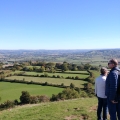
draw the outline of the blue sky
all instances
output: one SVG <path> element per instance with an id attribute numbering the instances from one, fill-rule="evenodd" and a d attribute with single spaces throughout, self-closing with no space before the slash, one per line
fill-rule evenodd
<path id="1" fill-rule="evenodd" d="M 113 48 L 120 48 L 120 0 L 0 0 L 0 49 L 92 49 Z"/>

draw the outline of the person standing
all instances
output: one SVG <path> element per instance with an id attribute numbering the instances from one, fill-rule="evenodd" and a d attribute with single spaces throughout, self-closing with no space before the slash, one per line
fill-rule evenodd
<path id="1" fill-rule="evenodd" d="M 107 118 L 107 97 L 105 95 L 105 84 L 106 78 L 108 71 L 105 67 L 102 67 L 100 71 L 101 73 L 101 75 L 100 76 L 96 78 L 95 83 L 95 93 L 98 98 L 98 102 L 97 115 L 97 120 L 106 120 Z M 103 111 L 103 116 L 102 113 L 102 109 Z"/>
<path id="2" fill-rule="evenodd" d="M 107 77 L 106 82 L 105 94 L 107 97 L 108 108 L 110 116 L 110 120 L 117 120 L 118 117 L 118 120 L 120 120 L 120 102 L 118 100 L 119 96 L 117 94 L 117 88 L 118 84 L 117 86 L 118 80 L 118 72 L 119 70 L 117 66 L 118 65 L 118 61 L 115 59 L 111 59 L 108 63 L 108 67 L 111 69 Z M 117 116 L 116 114 L 117 112 Z"/>

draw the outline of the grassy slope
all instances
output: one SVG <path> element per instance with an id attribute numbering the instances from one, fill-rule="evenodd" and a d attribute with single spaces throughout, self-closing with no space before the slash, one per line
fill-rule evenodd
<path id="1" fill-rule="evenodd" d="M 46 95 L 51 97 L 53 93 L 54 94 L 57 94 L 63 90 L 63 88 L 52 87 L 48 86 L 32 85 L 31 84 L 27 85 L 27 84 L 14 83 L 4 82 L 0 82 L 0 93 L 1 101 L 0 101 L 1 103 L 7 100 L 11 100 L 18 99 L 18 101 L 22 91 L 27 91 L 31 94 L 29 95 Z"/>
<path id="2" fill-rule="evenodd" d="M 50 103 L 43 103 L 35 105 L 27 105 L 19 107 L 13 108 L 15 109 L 1 111 L 0 114 L 0 120 L 82 120 L 84 114 L 87 114 L 89 116 L 88 120 L 96 120 L 96 113 L 97 99 L 95 98 L 79 98 L 81 99 L 72 100 L 62 101 Z"/>
<path id="3" fill-rule="evenodd" d="M 29 105 L 13 108 L 15 109 L 7 110 L 0 112 L 0 120 L 82 120 L 84 114 L 86 114 L 90 117 L 87 119 L 92 120 L 96 120 L 96 113 L 97 99 L 95 98 L 86 98 L 84 99 L 80 98 L 82 99 L 72 100 L 64 101 L 49 103 L 43 103 L 36 105 Z M 95 72 L 95 76 L 97 76 L 100 74 L 97 72 Z"/>

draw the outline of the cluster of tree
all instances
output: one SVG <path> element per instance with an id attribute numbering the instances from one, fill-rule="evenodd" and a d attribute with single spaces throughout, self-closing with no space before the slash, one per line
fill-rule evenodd
<path id="1" fill-rule="evenodd" d="M 66 71 L 70 70 L 71 71 L 75 71 L 80 70 L 78 71 L 83 70 L 99 70 L 99 67 L 93 66 L 88 63 L 86 64 L 81 64 L 79 65 L 71 63 L 64 62 L 62 63 L 54 63 L 50 62 L 46 63 L 47 62 L 42 62 L 34 61 L 36 62 L 29 61 L 28 62 L 24 62 L 20 64 L 14 63 L 14 65 L 9 67 L 9 66 L 3 69 L 7 69 L 7 70 L 9 69 L 14 71 L 17 70 L 29 71 L 42 72 L 47 71 L 53 73 L 57 71 L 55 70 L 59 70 L 63 72 Z M 27 66 L 31 66 L 32 67 L 27 67 Z"/>
<path id="2" fill-rule="evenodd" d="M 86 82 L 87 80 L 89 84 L 90 82 L 93 86 L 95 82 L 95 77 L 94 73 L 88 70 L 89 76 L 90 77 L 86 78 Z"/>
<path id="3" fill-rule="evenodd" d="M 88 64 L 80 64 L 82 65 L 73 64 L 65 62 L 61 63 L 48 63 L 42 62 L 44 63 L 38 62 L 38 64 L 36 63 L 32 64 L 33 67 L 25 67 L 21 70 L 26 71 L 33 71 L 42 72 L 47 71 L 53 73 L 57 71 L 55 70 L 59 70 L 63 72 L 66 71 L 70 70 L 71 71 L 77 71 L 80 70 L 78 71 L 83 70 L 99 70 L 99 67 L 93 66 L 91 66 L 91 65 L 87 63 Z M 40 66 L 39 68 L 37 67 L 35 67 L 35 65 Z"/>
<path id="4" fill-rule="evenodd" d="M 90 75 L 88 78 L 86 78 L 87 83 L 84 83 L 84 91 L 89 94 L 87 95 L 90 97 L 94 96 L 94 91 L 93 86 L 95 82 L 95 77 L 93 72 L 89 71 L 88 71 Z"/>
<path id="5" fill-rule="evenodd" d="M 73 64 L 65 62 L 62 63 L 64 64 L 59 65 L 61 64 L 56 64 L 57 69 L 61 69 L 62 71 L 66 71 L 70 70 L 71 71 L 75 71 L 80 70 L 78 71 L 85 70 L 99 70 L 99 67 L 91 66 L 91 65 L 87 63 L 88 64 L 80 64 L 82 65 Z"/>
<path id="6" fill-rule="evenodd" d="M 0 104 L 0 110 L 8 109 L 11 108 L 15 107 L 15 102 L 13 101 L 8 100 L 6 101 L 5 102 Z"/>
<path id="7" fill-rule="evenodd" d="M 50 100 L 51 99 L 47 96 L 43 95 L 39 96 L 41 95 L 33 96 L 32 96 L 28 93 L 30 92 L 25 91 L 22 91 L 22 95 L 20 97 L 20 104 L 32 104 L 44 102 L 49 102 Z"/>
<path id="8" fill-rule="evenodd" d="M 59 93 L 56 95 L 53 94 L 51 98 L 51 101 L 66 100 L 69 99 L 79 98 L 80 96 L 80 94 L 74 89 L 67 88 L 64 90 L 60 93 Z"/>
<path id="9" fill-rule="evenodd" d="M 72 83 L 71 82 L 70 87 L 68 87 L 65 89 L 60 93 L 59 93 L 56 95 L 53 94 L 51 98 L 51 101 L 55 101 L 62 100 L 70 99 L 82 97 L 94 97 L 94 89 L 93 91 L 92 86 L 88 87 L 90 88 L 84 89 L 85 88 L 81 89 L 77 87 L 74 87 L 76 86 Z M 88 84 L 90 84 L 89 82 Z"/>
<path id="10" fill-rule="evenodd" d="M 4 80 L 5 78 L 4 72 L 0 72 L 0 80 Z"/>
<path id="11" fill-rule="evenodd" d="M 3 63 L 0 62 L 0 70 L 2 70 Z"/>

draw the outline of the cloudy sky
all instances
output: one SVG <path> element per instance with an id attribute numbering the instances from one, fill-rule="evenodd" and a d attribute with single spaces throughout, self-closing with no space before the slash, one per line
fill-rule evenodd
<path id="1" fill-rule="evenodd" d="M 0 49 L 92 49 L 113 48 L 120 48 L 120 0 L 0 0 Z"/>

